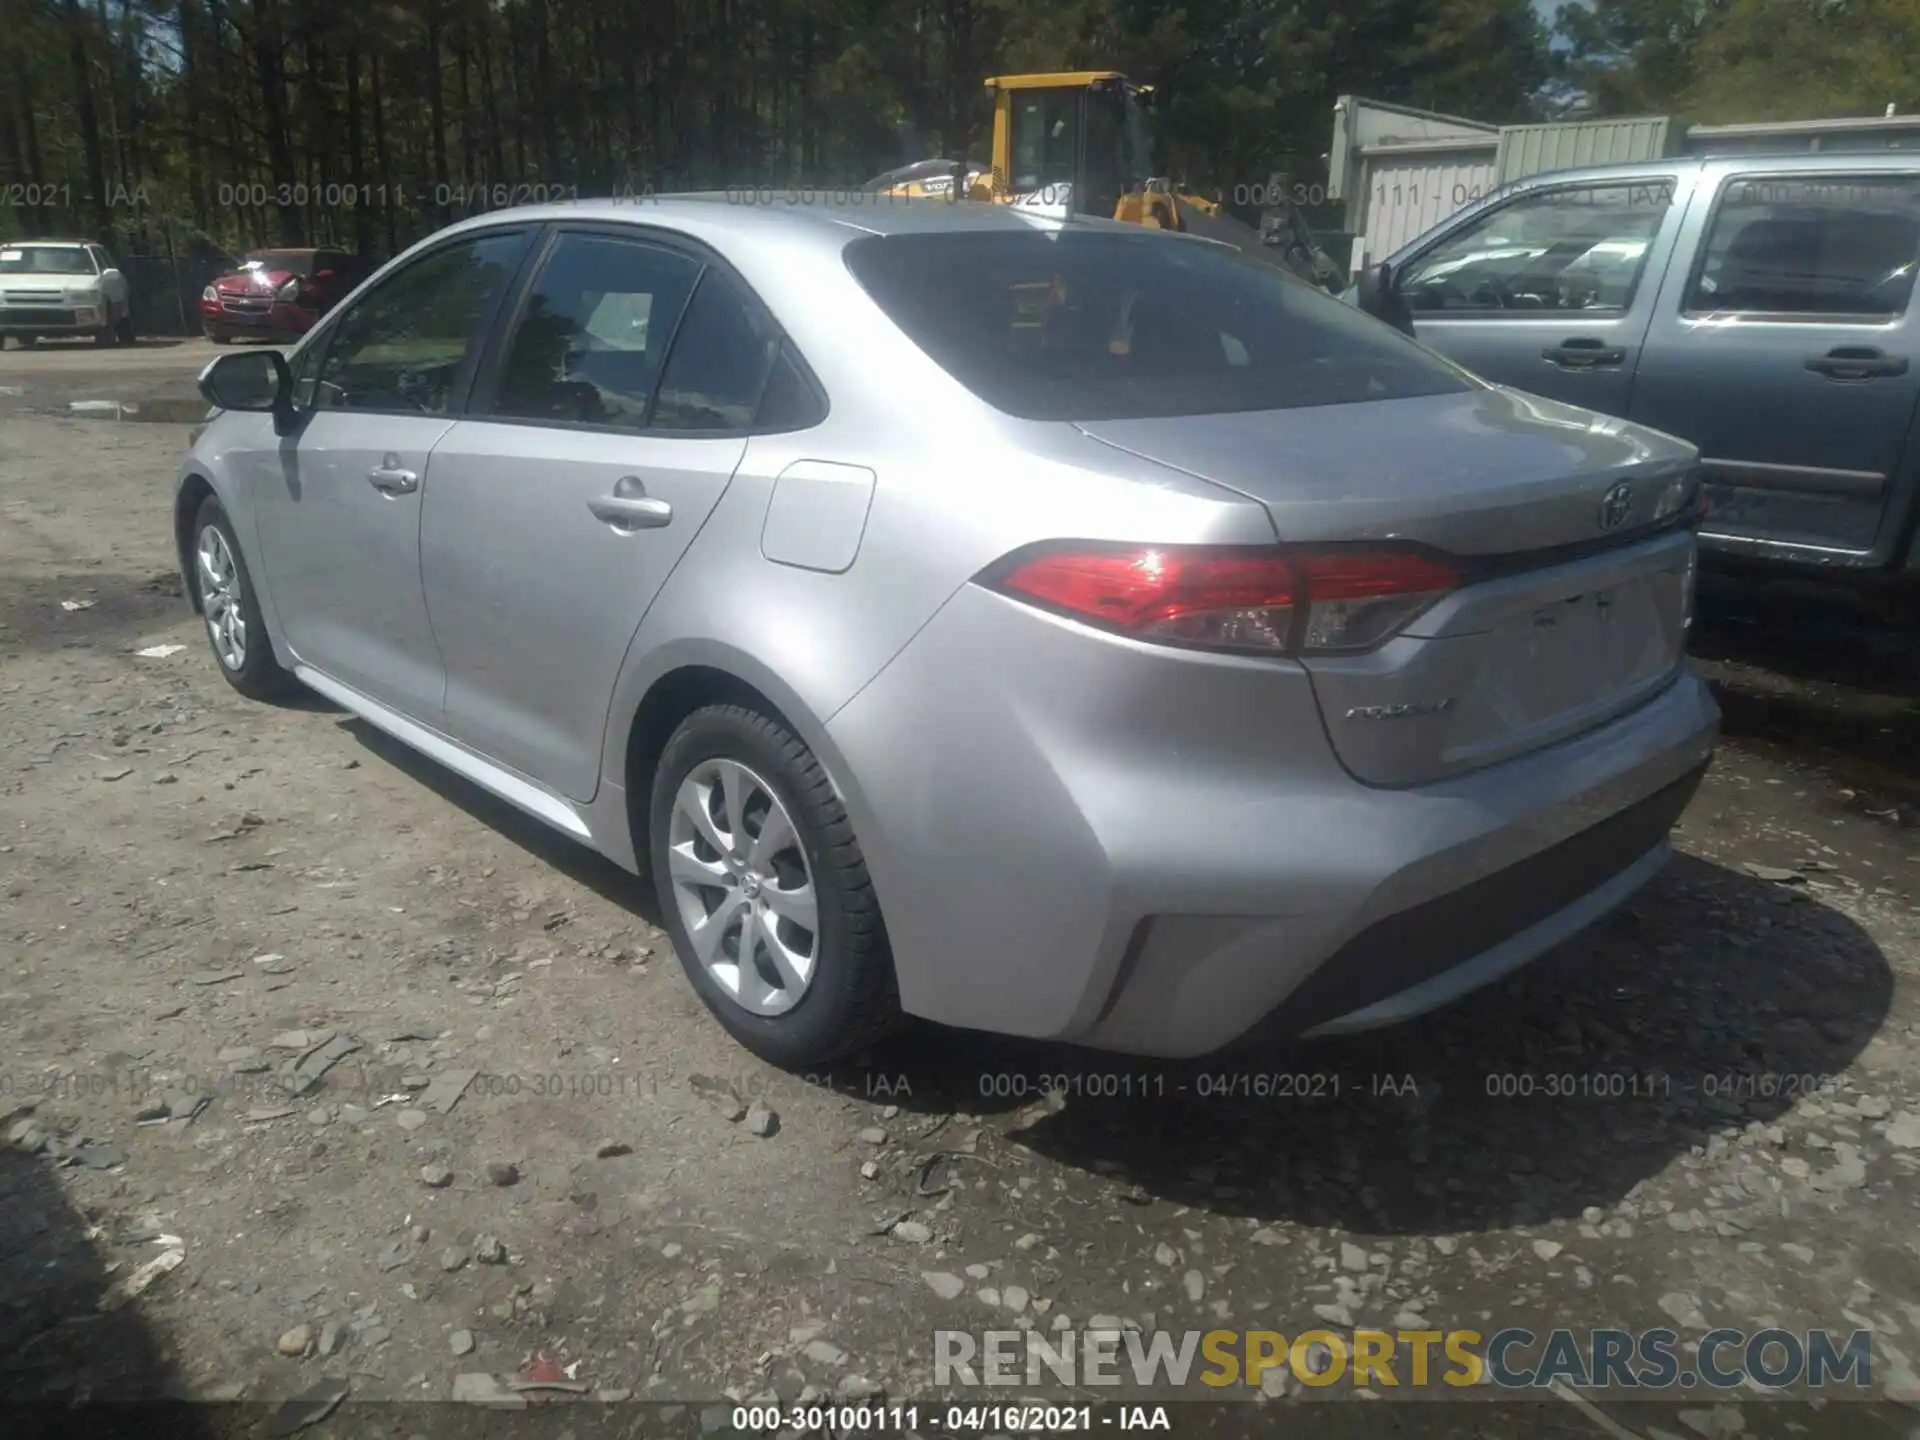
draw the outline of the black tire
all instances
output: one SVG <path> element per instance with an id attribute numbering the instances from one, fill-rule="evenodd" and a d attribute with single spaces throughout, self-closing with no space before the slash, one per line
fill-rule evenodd
<path id="1" fill-rule="evenodd" d="M 216 496 L 207 496 L 195 514 L 189 560 L 195 567 L 196 593 L 204 586 L 198 556 L 202 537 L 209 528 L 218 529 L 238 579 L 239 609 L 246 633 L 243 662 L 237 669 L 221 654 L 204 619 L 205 596 L 201 596 L 203 627 L 220 673 L 236 691 L 254 700 L 272 701 L 290 697 L 302 689 L 296 678 L 279 664 L 273 652 L 257 594 L 230 519 Z"/>
<path id="2" fill-rule="evenodd" d="M 667 743 L 654 774 L 650 799 L 649 858 L 663 919 L 690 982 L 722 1026 L 747 1049 L 771 1063 L 789 1069 L 817 1065 L 859 1051 L 899 1027 L 901 1016 L 891 953 L 877 901 L 857 839 L 833 787 L 810 749 L 782 724 L 748 707 L 728 704 L 701 708 L 681 723 Z M 676 796 L 684 780 L 704 761 L 730 759 L 749 767 L 774 792 L 790 817 L 812 874 L 818 917 L 816 965 L 801 999 L 782 1014 L 755 1014 L 736 1002 L 695 957 L 669 873 L 669 833 Z"/>
<path id="3" fill-rule="evenodd" d="M 25 334 L 15 336 L 15 345 L 22 350 L 31 350 L 37 345 L 39 337 L 33 334 Z"/>
<path id="4" fill-rule="evenodd" d="M 136 344 L 137 337 L 132 317 L 130 311 L 120 318 L 116 331 L 118 343 L 123 346 L 132 346 Z"/>
<path id="5" fill-rule="evenodd" d="M 232 337 L 228 335 L 209 330 L 206 333 L 206 337 L 212 344 L 224 346 L 232 343 Z"/>

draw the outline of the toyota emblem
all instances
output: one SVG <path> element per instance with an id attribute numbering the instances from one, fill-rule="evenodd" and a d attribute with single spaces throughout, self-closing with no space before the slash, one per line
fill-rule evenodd
<path id="1" fill-rule="evenodd" d="M 1598 519 L 1601 530 L 1613 530 L 1623 524 L 1630 515 L 1633 504 L 1633 494 L 1631 486 L 1624 481 L 1609 489 L 1600 502 Z"/>

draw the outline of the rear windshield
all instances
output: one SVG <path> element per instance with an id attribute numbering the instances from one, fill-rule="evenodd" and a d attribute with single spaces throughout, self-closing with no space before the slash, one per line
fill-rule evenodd
<path id="1" fill-rule="evenodd" d="M 1072 421 L 1192 415 L 1330 405 L 1463 391 L 1472 387 L 1462 374 L 1398 333 L 1276 269 L 1225 247 L 1145 234 L 1067 230 L 922 234 L 863 238 L 846 247 L 846 261 L 857 280 L 896 324 L 945 370 L 988 404 L 1023 419 Z"/>

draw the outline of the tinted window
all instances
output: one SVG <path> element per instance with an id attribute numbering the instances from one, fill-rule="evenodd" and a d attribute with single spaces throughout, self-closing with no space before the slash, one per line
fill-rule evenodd
<path id="1" fill-rule="evenodd" d="M 1673 200 L 1673 184 L 1663 180 L 1557 189 L 1527 196 L 1477 218 L 1408 265 L 1400 288 L 1414 310 L 1473 313 L 1625 309 L 1630 305 L 1646 263 L 1647 253 Z"/>
<path id="2" fill-rule="evenodd" d="M 794 355 L 789 344 L 783 344 L 762 394 L 754 419 L 755 429 L 765 432 L 791 431 L 809 428 L 825 418 L 825 404 Z"/>
<path id="3" fill-rule="evenodd" d="M 1716 208 L 1700 268 L 1688 293 L 1687 310 L 1698 312 L 1747 312 L 1888 318 L 1904 313 L 1914 285 L 1916 255 L 1920 253 L 1920 179 L 1900 176 L 1741 178 L 1728 183 Z"/>
<path id="4" fill-rule="evenodd" d="M 447 412 L 459 376 L 475 341 L 476 331 L 506 286 L 525 237 L 509 232 L 454 244 L 414 261 L 342 313 L 319 371 L 315 400 L 320 408 L 439 414 Z"/>
<path id="5" fill-rule="evenodd" d="M 650 421 L 655 428 L 674 430 L 729 430 L 749 427 L 780 345 L 780 335 L 740 286 L 726 273 L 710 267 L 703 275 L 676 333 Z"/>
<path id="6" fill-rule="evenodd" d="M 1062 232 L 954 233 L 858 239 L 846 249 L 847 265 L 877 303 L 934 360 L 977 395 L 1007 413 L 1032 419 L 1073 420 L 1202 414 L 1321 405 L 1461 391 L 1470 385 L 1448 364 L 1359 311 L 1231 248 L 1172 237 L 1068 230 Z"/>
<path id="7" fill-rule="evenodd" d="M 531 291 L 504 360 L 496 398 L 487 411 L 498 416 L 637 428 L 645 423 L 666 351 L 702 266 L 686 256 L 660 247 L 600 236 L 564 234 L 556 242 Z"/>
<path id="8" fill-rule="evenodd" d="M 1077 89 L 1032 89 L 1011 92 L 1011 188 L 1016 193 L 1072 183 L 1074 177 L 1074 152 L 1078 143 L 1079 101 L 1082 92 Z"/>

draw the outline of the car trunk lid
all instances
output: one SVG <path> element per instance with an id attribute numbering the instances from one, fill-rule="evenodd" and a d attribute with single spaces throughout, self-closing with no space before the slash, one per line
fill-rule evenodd
<path id="1" fill-rule="evenodd" d="M 1305 656 L 1330 739 L 1348 770 L 1367 783 L 1394 786 L 1432 782 L 1569 738 L 1637 705 L 1670 682 L 1682 661 L 1691 597 L 1694 545 L 1684 521 L 1694 499 L 1693 449 L 1655 432 L 1520 393 L 1488 387 L 1466 393 L 1290 411 L 1083 423 L 1088 436 L 1221 485 L 1265 504 L 1283 544 L 1413 544 L 1447 553 L 1461 569 L 1462 584 L 1385 644 L 1364 654 Z"/>

